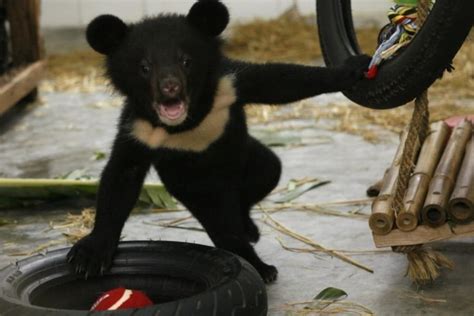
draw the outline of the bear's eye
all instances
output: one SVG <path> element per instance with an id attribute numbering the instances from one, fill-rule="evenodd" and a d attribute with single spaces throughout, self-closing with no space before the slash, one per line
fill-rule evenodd
<path id="1" fill-rule="evenodd" d="M 182 59 L 182 64 L 184 68 L 189 68 L 191 64 L 191 59 L 189 57 L 185 56 Z"/>
<path id="2" fill-rule="evenodd" d="M 143 60 L 140 65 L 140 71 L 142 75 L 147 76 L 148 76 L 151 70 L 151 68 L 149 64 L 146 60 Z"/>

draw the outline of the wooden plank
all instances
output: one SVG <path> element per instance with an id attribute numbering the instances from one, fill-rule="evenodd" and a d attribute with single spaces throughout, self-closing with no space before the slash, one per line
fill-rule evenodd
<path id="1" fill-rule="evenodd" d="M 434 228 L 424 225 L 419 226 L 414 230 L 410 232 L 404 232 L 396 229 L 385 235 L 373 235 L 374 242 L 377 248 L 396 246 L 405 246 L 423 244 L 438 241 L 461 237 L 467 237 L 474 236 L 474 222 L 463 225 L 458 225 L 451 227 L 447 223 L 439 227 Z"/>
<path id="2" fill-rule="evenodd" d="M 0 87 L 0 115 L 5 112 L 33 90 L 38 84 L 41 79 L 44 72 L 45 62 L 43 61 L 38 61 L 26 67 L 18 72 L 5 84 Z M 8 74 L 4 75 L 8 77 Z"/>
<path id="3" fill-rule="evenodd" d="M 41 57 L 41 42 L 39 30 L 40 0 L 6 0 L 4 2 L 10 27 L 10 32 L 13 66 L 19 66 L 32 63 L 40 59 Z"/>

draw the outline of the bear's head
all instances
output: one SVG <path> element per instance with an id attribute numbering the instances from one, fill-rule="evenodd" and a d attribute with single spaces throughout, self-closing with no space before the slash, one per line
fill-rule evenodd
<path id="1" fill-rule="evenodd" d="M 116 89 L 127 97 L 136 115 L 147 119 L 155 125 L 162 126 L 172 131 L 195 125 L 209 113 L 218 79 L 217 66 L 221 58 L 219 35 L 223 32 L 229 21 L 228 9 L 219 0 L 199 0 L 192 7 L 187 15 L 162 15 L 145 19 L 139 23 L 127 25 L 120 19 L 112 15 L 103 15 L 96 18 L 88 25 L 86 34 L 88 42 L 93 49 L 106 56 L 106 72 Z"/>

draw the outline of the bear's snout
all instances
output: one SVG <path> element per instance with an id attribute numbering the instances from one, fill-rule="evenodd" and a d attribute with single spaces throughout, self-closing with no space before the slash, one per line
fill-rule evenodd
<path id="1" fill-rule="evenodd" d="M 182 86 L 180 82 L 177 78 L 171 77 L 167 77 L 169 78 L 163 79 L 160 83 L 160 90 L 163 96 L 167 98 L 176 98 L 181 94 Z"/>

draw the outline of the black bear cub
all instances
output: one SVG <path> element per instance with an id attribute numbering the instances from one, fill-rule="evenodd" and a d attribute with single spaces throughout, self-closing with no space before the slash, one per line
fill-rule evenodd
<path id="1" fill-rule="evenodd" d="M 340 68 L 327 68 L 277 63 L 255 64 L 229 59 L 222 55 L 220 35 L 227 26 L 229 19 L 227 8 L 217 0 L 200 0 L 194 4 L 187 15 L 160 15 L 129 26 L 113 15 L 102 15 L 93 20 L 87 28 L 87 39 L 92 48 L 106 56 L 106 72 L 114 87 L 126 97 L 109 161 L 102 173 L 98 195 L 95 227 L 90 234 L 75 244 L 67 257 L 79 273 L 85 273 L 86 277 L 103 273 L 110 266 L 125 222 L 137 199 L 145 177 L 151 166 L 155 168 L 167 189 L 178 200 L 198 219 L 216 246 L 240 255 L 254 266 L 266 283 L 277 278 L 277 269 L 261 260 L 252 246 L 259 238 L 259 231 L 249 215 L 252 206 L 262 200 L 278 183 L 281 171 L 281 162 L 273 152 L 248 134 L 243 106 L 248 103 L 284 104 L 324 93 L 349 89 L 362 77 L 370 58 L 364 56 L 353 57 Z"/>

